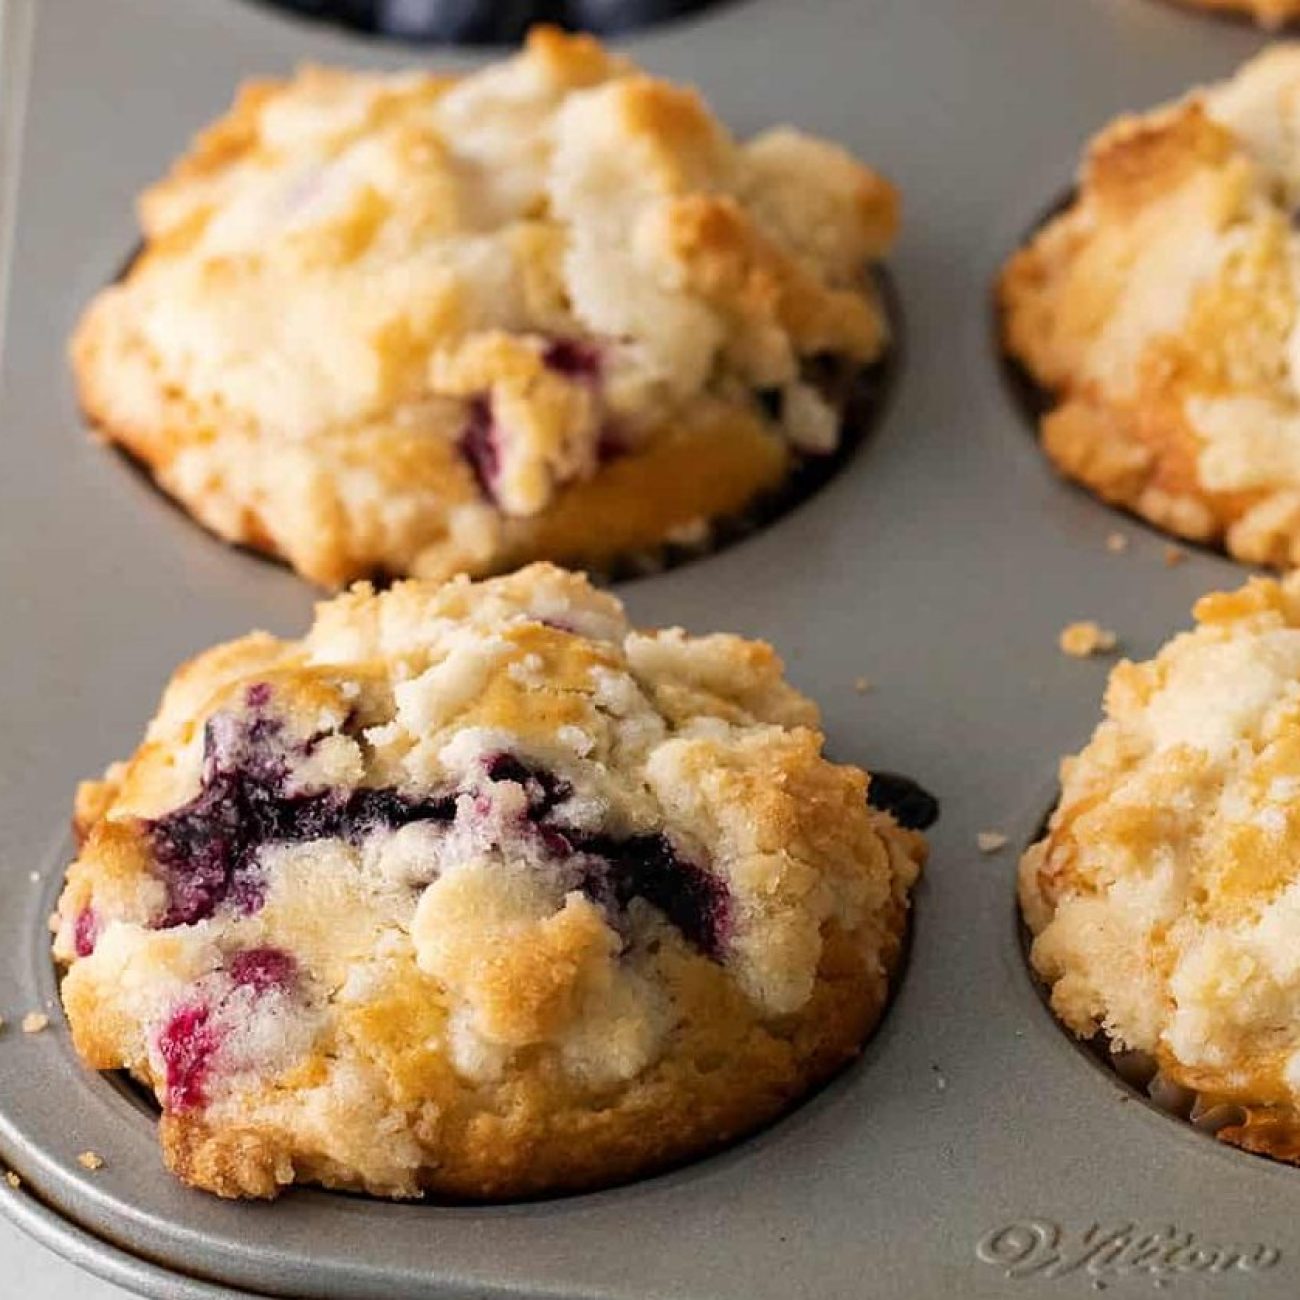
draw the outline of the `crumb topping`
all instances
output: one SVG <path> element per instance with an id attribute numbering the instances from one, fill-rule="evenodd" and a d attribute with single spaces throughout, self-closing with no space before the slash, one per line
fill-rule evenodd
<path id="1" fill-rule="evenodd" d="M 1064 473 L 1170 532 L 1190 540 L 1223 543 L 1234 556 L 1247 562 L 1289 567 L 1300 559 L 1300 239 L 1294 220 L 1300 205 L 1300 158 L 1294 134 L 1294 105 L 1300 86 L 1300 46 L 1278 43 L 1247 63 L 1232 78 L 1140 115 L 1120 117 L 1093 139 L 1082 162 L 1075 199 L 1008 263 L 1001 282 L 1006 347 L 1057 400 L 1042 422 L 1043 449 Z"/>
<path id="2" fill-rule="evenodd" d="M 1116 1049 L 1135 1049 L 1155 1057 L 1163 1077 L 1208 1099 L 1244 1106 L 1248 1121 L 1223 1135 L 1292 1159 L 1300 1095 L 1300 969 L 1295 958 L 1300 896 L 1300 583 L 1291 577 L 1284 584 L 1256 579 L 1238 591 L 1207 596 L 1196 604 L 1197 629 L 1176 637 L 1147 663 L 1122 663 L 1113 670 L 1105 697 L 1106 716 L 1083 752 L 1062 762 L 1060 800 L 1044 839 L 1026 853 L 1021 864 L 1020 898 L 1033 938 L 1032 965 L 1051 986 L 1053 1008 L 1068 1027 L 1084 1038 L 1102 1031 Z"/>

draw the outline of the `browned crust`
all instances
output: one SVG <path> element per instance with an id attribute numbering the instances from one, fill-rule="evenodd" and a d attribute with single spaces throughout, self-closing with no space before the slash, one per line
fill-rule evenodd
<path id="1" fill-rule="evenodd" d="M 1246 1108 L 1246 1118 L 1239 1124 L 1227 1126 L 1219 1130 L 1216 1135 L 1222 1141 L 1246 1151 L 1291 1164 L 1300 1164 L 1300 1114 L 1290 1108 L 1253 1108 Z"/>
<path id="2" fill-rule="evenodd" d="M 488 576 L 540 559 L 603 571 L 619 560 L 642 556 L 653 561 L 680 531 L 704 524 L 715 527 L 743 520 L 748 511 L 787 479 L 793 460 L 789 445 L 744 411 L 705 401 L 663 430 L 651 433 L 644 448 L 606 463 L 591 478 L 566 485 L 541 515 L 503 520 L 498 553 L 459 566 L 472 577 Z M 166 481 L 167 467 L 185 441 L 183 415 L 175 412 L 174 434 L 124 422 L 114 414 L 110 397 L 98 380 L 108 372 L 94 364 L 81 365 L 81 342 L 73 345 L 84 413 L 106 441 L 118 442 L 162 490 L 221 540 L 284 560 L 317 584 L 332 589 L 385 570 L 385 566 L 351 543 L 339 504 L 323 484 L 318 529 L 306 547 L 285 547 L 263 506 L 216 489 L 199 495 L 174 492 Z M 434 442 L 412 439 L 406 455 L 395 444 L 402 436 L 394 430 L 387 447 L 396 487 L 423 479 L 458 485 L 465 495 L 475 492 L 465 463 Z"/>
<path id="3" fill-rule="evenodd" d="M 428 1164 L 418 1172 L 420 1191 L 473 1199 L 505 1199 L 602 1187 L 645 1176 L 716 1149 L 774 1120 L 856 1057 L 885 1010 L 889 984 L 900 963 L 906 928 L 906 908 L 896 904 L 889 918 L 888 971 L 868 970 L 843 935 L 830 937 L 810 1003 L 787 1026 L 756 1026 L 721 972 L 694 954 L 681 958 L 695 968 L 677 986 L 705 1012 L 673 1047 L 671 1054 L 608 1105 L 555 1106 L 555 1093 L 547 1076 L 523 1075 L 495 1111 L 485 1111 L 467 1094 L 455 1110 L 416 1134 L 428 1143 Z M 292 1182 L 310 1182 L 341 1190 L 392 1192 L 366 1187 L 354 1172 L 295 1147 L 287 1135 L 263 1129 L 209 1125 L 200 1115 L 163 1115 L 159 1128 L 164 1162 L 184 1182 L 224 1197 L 273 1198 Z"/>

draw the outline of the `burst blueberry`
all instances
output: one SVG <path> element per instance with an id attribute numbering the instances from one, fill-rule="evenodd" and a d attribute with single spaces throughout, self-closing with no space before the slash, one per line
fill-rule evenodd
<path id="1" fill-rule="evenodd" d="M 577 888 L 614 915 L 624 913 L 634 898 L 640 898 L 657 908 L 689 942 L 711 957 L 719 957 L 728 929 L 728 896 L 724 884 L 700 867 L 681 858 L 666 835 L 644 834 L 622 837 L 576 831 L 556 822 L 551 814 L 572 794 L 572 787 L 553 773 L 527 765 L 515 755 L 503 752 L 489 756 L 484 768 L 492 781 L 511 781 L 524 787 L 529 800 L 526 816 L 533 823 L 549 855 L 562 861 L 573 861 L 577 868 Z"/>
<path id="2" fill-rule="evenodd" d="M 78 958 L 92 955 L 98 938 L 99 928 L 99 920 L 93 908 L 87 907 L 78 912 L 74 925 L 74 949 Z"/>
<path id="3" fill-rule="evenodd" d="M 233 983 L 239 987 L 248 987 L 258 994 L 263 994 L 273 991 L 287 991 L 294 985 L 298 971 L 296 960 L 282 949 L 268 946 L 258 948 L 242 950 L 231 957 L 227 964 L 227 971 Z"/>
<path id="4" fill-rule="evenodd" d="M 147 824 L 155 863 L 167 886 L 167 904 L 159 923 L 161 929 L 205 920 L 224 904 L 249 914 L 263 905 L 263 886 L 256 858 L 263 846 L 337 838 L 356 844 L 376 830 L 396 830 L 416 822 L 450 823 L 457 815 L 457 792 L 415 797 L 387 786 L 287 794 L 292 757 L 309 751 L 320 736 L 291 746 L 283 739 L 283 724 L 260 710 L 270 697 L 257 696 L 257 711 L 251 716 L 217 715 L 207 723 L 202 788 L 188 804 Z M 573 791 L 570 782 L 503 749 L 485 756 L 482 770 L 488 784 L 513 783 L 523 788 L 527 802 L 524 818 L 536 831 L 549 856 L 574 864 L 577 887 L 616 916 L 638 897 L 659 909 L 687 940 L 712 957 L 719 955 L 727 927 L 727 894 L 723 885 L 699 866 L 681 859 L 666 836 L 648 833 L 624 838 L 574 831 L 555 819 Z M 259 967 L 247 956 L 236 958 L 231 975 L 246 969 L 252 982 L 261 980 L 275 963 L 268 955 Z M 491 804 L 489 792 L 480 788 L 476 815 L 485 815 Z"/>
<path id="5" fill-rule="evenodd" d="M 210 720 L 206 730 L 204 767 L 199 793 L 187 804 L 146 824 L 155 863 L 167 888 L 167 905 L 159 923 L 162 928 L 201 922 L 227 901 L 244 913 L 258 910 L 262 902 L 262 885 L 255 864 L 259 850 L 268 843 L 297 843 L 337 837 L 356 843 L 373 829 L 395 829 L 415 821 L 450 821 L 455 815 L 455 797 L 412 798 L 387 788 L 286 793 L 294 747 L 283 743 L 281 722 L 265 716 L 242 718 L 224 713 Z M 311 740 L 296 748 L 299 753 L 311 747 Z"/>
<path id="6" fill-rule="evenodd" d="M 459 442 L 460 451 L 468 463 L 483 494 L 491 501 L 497 501 L 495 486 L 501 472 L 501 458 L 498 432 L 495 425 L 489 399 L 484 396 L 472 400 L 469 406 L 468 417 Z"/>
<path id="7" fill-rule="evenodd" d="M 158 1050 L 164 1063 L 165 1101 L 168 1110 L 179 1113 L 202 1107 L 207 1100 L 206 1086 L 212 1065 L 212 1060 L 221 1045 L 223 1037 L 212 1019 L 212 1010 L 208 1005 L 196 1002 L 184 1004 L 173 1013 L 157 1038 Z"/>
<path id="8" fill-rule="evenodd" d="M 601 370 L 601 353 L 594 344 L 571 338 L 557 338 L 549 343 L 543 352 L 542 358 L 545 365 L 555 372 L 571 379 L 590 382 L 599 378 Z"/>

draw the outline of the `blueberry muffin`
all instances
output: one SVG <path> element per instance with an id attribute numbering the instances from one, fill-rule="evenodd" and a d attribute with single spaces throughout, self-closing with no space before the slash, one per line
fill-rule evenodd
<path id="1" fill-rule="evenodd" d="M 1092 141 L 1072 201 L 1012 258 L 1000 281 L 1006 347 L 1052 399 L 1041 426 L 1043 448 L 1058 468 L 1102 497 L 1181 537 L 1220 545 L 1243 561 L 1285 567 L 1300 563 L 1300 334 L 1297 330 L 1300 240 L 1294 225 L 1300 195 L 1300 47 L 1281 44 L 1248 63 L 1232 79 L 1142 116 L 1121 118 Z"/>
<path id="2" fill-rule="evenodd" d="M 308 579 L 330 586 L 378 573 L 436 578 L 506 570 L 534 557 L 596 566 L 661 554 L 667 543 L 705 544 L 715 521 L 740 517 L 783 485 L 798 463 L 834 452 L 855 378 L 887 348 L 887 326 L 870 275 L 896 230 L 894 189 L 837 147 L 784 127 L 738 143 L 694 92 L 647 76 L 591 39 L 542 28 L 516 57 L 460 79 L 420 71 L 395 75 L 306 68 L 286 82 L 255 82 L 139 205 L 144 245 L 124 278 L 96 297 L 77 328 L 71 352 L 83 407 L 104 436 L 128 450 L 200 521 L 224 538 L 283 557 Z"/>
<path id="3" fill-rule="evenodd" d="M 225 1196 L 271 1197 L 296 1180 L 404 1198 L 426 1191 L 495 1198 L 611 1183 L 688 1157 L 764 1123 L 852 1058 L 881 1014 L 906 927 L 907 895 L 923 855 L 923 839 L 865 803 L 867 775 L 823 759 L 815 706 L 785 683 L 771 648 L 731 636 L 632 631 L 618 602 L 558 568 L 538 565 L 478 585 L 406 583 L 378 595 L 362 585 L 324 605 L 300 642 L 256 634 L 205 653 L 176 673 L 136 755 L 79 791 L 76 822 L 83 839 L 54 919 L 64 1005 L 78 1052 L 95 1069 L 128 1069 L 158 1096 L 165 1161 L 184 1181 Z"/>
<path id="4" fill-rule="evenodd" d="M 1067 1027 L 1082 1038 L 1100 1034 L 1115 1052 L 1140 1053 L 1158 1072 L 1159 1093 L 1218 1125 L 1221 1139 L 1277 1158 L 1300 1163 L 1300 734 L 1300 577 L 1298 573 L 1281 583 L 1257 578 L 1238 592 L 1207 596 L 1196 605 L 1197 630 L 1176 637 L 1150 663 L 1118 665 L 1106 691 L 1106 717 L 1080 755 L 1063 762 L 1061 798 L 1044 839 L 1028 851 L 1021 864 L 1020 897 L 1033 940 L 1031 964 L 1051 988 L 1051 1006 Z"/>

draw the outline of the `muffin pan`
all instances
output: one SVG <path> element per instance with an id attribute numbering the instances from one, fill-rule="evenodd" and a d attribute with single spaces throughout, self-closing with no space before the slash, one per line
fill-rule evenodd
<path id="1" fill-rule="evenodd" d="M 1067 183 L 1081 143 L 1108 118 L 1226 74 L 1266 39 L 1257 31 L 1141 0 L 955 0 L 749 0 L 645 32 L 629 45 L 648 68 L 701 84 L 723 117 L 745 132 L 785 119 L 843 142 L 903 188 L 903 239 L 890 264 L 907 324 L 908 348 L 889 409 L 835 479 L 797 508 L 727 550 L 618 588 L 637 621 L 764 636 L 782 649 L 794 682 L 822 703 L 833 756 L 913 774 L 942 799 L 906 970 L 891 1010 L 860 1061 L 798 1110 L 757 1137 L 669 1174 L 598 1194 L 497 1206 L 386 1203 L 302 1190 L 271 1206 L 226 1204 L 179 1187 L 160 1166 L 150 1116 L 129 1093 L 77 1064 L 58 1014 L 42 1034 L 21 1034 L 20 1017 L 57 999 L 44 926 L 70 846 L 65 829 L 74 782 L 131 748 L 167 674 L 185 655 L 254 626 L 297 634 L 315 594 L 285 570 L 214 542 L 82 434 L 63 351 L 76 314 L 133 240 L 132 199 L 245 76 L 311 59 L 390 67 L 425 58 L 464 67 L 477 55 L 364 41 L 235 0 L 13 0 L 4 10 L 2 239 L 8 273 L 0 394 L 0 571 L 8 598 L 0 769 L 0 1014 L 0 1160 L 23 1177 L 19 1192 L 0 1183 L 0 1208 L 39 1239 L 113 1282 L 152 1296 L 260 1295 L 335 1300 L 496 1297 L 683 1300 L 1113 1294 L 1294 1296 L 1300 1286 L 1300 1172 L 1230 1149 L 1149 1105 L 1056 1028 L 1025 968 L 1014 902 L 1014 863 L 1054 798 L 1056 760 L 1091 734 L 1109 659 L 1069 660 L 1055 645 L 1064 624 L 1089 617 L 1118 632 L 1125 652 L 1145 657 L 1182 625 L 1196 595 L 1240 584 L 1241 567 L 1204 551 L 1166 569 L 1165 538 L 1054 478 L 1003 378 L 990 311 L 990 284 L 1004 256 Z M 980 830 L 1010 837 L 1001 853 L 979 852 Z M 75 1162 L 88 1149 L 105 1160 L 94 1173 Z M 1131 539 L 1122 555 L 1105 546 L 1117 529 Z"/>

